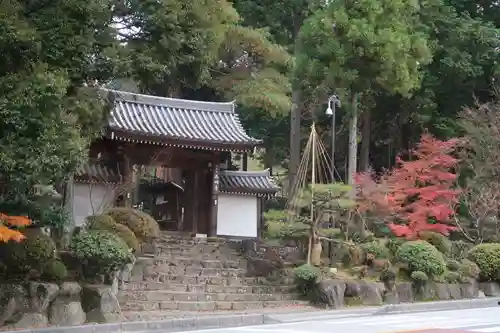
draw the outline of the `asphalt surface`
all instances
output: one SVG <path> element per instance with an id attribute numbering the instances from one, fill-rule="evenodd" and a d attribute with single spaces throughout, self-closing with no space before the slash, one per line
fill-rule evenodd
<path id="1" fill-rule="evenodd" d="M 497 307 L 420 313 L 377 315 L 343 318 L 327 318 L 315 320 L 307 320 L 299 322 L 241 327 L 193 331 L 199 333 L 318 333 L 389 333 L 418 331 L 420 333 L 458 333 L 462 332 L 493 333 L 500 332 L 500 306 Z"/>

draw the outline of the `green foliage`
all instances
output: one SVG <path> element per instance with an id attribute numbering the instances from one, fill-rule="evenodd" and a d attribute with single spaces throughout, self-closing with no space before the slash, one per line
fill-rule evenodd
<path id="1" fill-rule="evenodd" d="M 64 281 L 67 277 L 68 275 L 68 271 L 66 267 L 60 260 L 55 259 L 50 261 L 49 261 L 43 268 L 42 276 L 41 276 L 44 281 L 55 282 L 60 282 Z"/>
<path id="2" fill-rule="evenodd" d="M 417 271 L 413 271 L 410 276 L 411 280 L 418 285 L 421 285 L 426 283 L 429 279 L 428 275 L 425 272 L 416 270 Z"/>
<path id="3" fill-rule="evenodd" d="M 473 244 L 460 240 L 456 241 L 452 241 L 451 244 L 450 256 L 454 259 L 459 261 L 466 258 L 469 250 L 473 248 Z"/>
<path id="4" fill-rule="evenodd" d="M 447 259 L 446 262 L 446 266 L 448 270 L 453 271 L 458 271 L 460 266 L 460 262 L 457 261 L 453 259 Z"/>
<path id="5" fill-rule="evenodd" d="M 139 248 L 139 242 L 137 238 L 130 228 L 124 225 L 116 223 L 112 217 L 106 214 L 101 215 L 87 217 L 86 222 L 88 229 L 95 230 L 104 230 L 109 231 L 117 235 L 124 240 L 127 245 L 134 251 L 137 251 Z"/>
<path id="6" fill-rule="evenodd" d="M 434 232 L 430 231 L 424 231 L 419 233 L 419 238 L 422 240 L 426 241 L 436 247 L 440 252 L 444 254 L 448 254 L 451 250 L 452 245 L 449 239 L 445 236 L 439 233 Z"/>
<path id="7" fill-rule="evenodd" d="M 441 275 L 445 272 L 446 266 L 443 255 L 434 246 L 427 242 L 423 241 L 410 241 L 401 245 L 396 255 L 397 259 L 401 262 L 408 265 L 410 272 L 421 271 L 427 275 L 432 277 Z"/>
<path id="8" fill-rule="evenodd" d="M 110 216 L 111 216 L 116 223 L 121 224 L 128 227 L 135 235 L 138 239 L 142 240 L 146 240 L 150 238 L 155 238 L 159 237 L 160 230 L 157 222 L 151 216 L 146 213 L 131 208 L 118 207 L 112 208 L 105 213 Z"/>
<path id="9" fill-rule="evenodd" d="M 397 277 L 397 271 L 392 268 L 388 268 L 383 270 L 380 276 L 380 281 L 387 283 L 395 281 Z"/>
<path id="10" fill-rule="evenodd" d="M 383 258 L 385 259 L 390 258 L 390 252 L 382 241 L 378 240 L 374 240 L 374 241 L 367 243 L 361 244 L 361 247 L 365 255 L 372 254 L 377 258 Z"/>
<path id="11" fill-rule="evenodd" d="M 313 289 L 316 284 L 321 272 L 320 272 L 319 268 L 310 265 L 305 264 L 294 269 L 294 279 L 298 290 L 302 295 L 307 296 Z"/>
<path id="12" fill-rule="evenodd" d="M 481 271 L 477 264 L 467 259 L 463 259 L 460 263 L 457 271 L 461 276 L 466 278 L 475 279 L 479 278 Z"/>
<path id="13" fill-rule="evenodd" d="M 81 232 L 72 236 L 69 246 L 69 249 L 75 259 L 76 259 L 82 264 L 82 276 L 87 279 L 93 279 L 99 276 L 107 275 L 121 268 L 130 261 L 130 250 L 126 243 L 119 237 L 111 232 L 100 230 L 92 230 L 85 232 Z"/>
<path id="14" fill-rule="evenodd" d="M 28 273 L 33 274 L 41 274 L 45 265 L 55 258 L 56 250 L 56 246 L 51 237 L 45 234 L 40 229 L 28 229 L 22 232 L 27 237 L 19 243 L 12 241 L 0 244 L 0 259 L 7 269 L 6 273 L 8 277 L 18 278 L 26 276 Z"/>
<path id="15" fill-rule="evenodd" d="M 449 271 L 445 272 L 443 277 L 445 282 L 450 283 L 459 283 L 462 281 L 462 277 L 459 272 L 452 271 Z"/>
<path id="16" fill-rule="evenodd" d="M 468 254 L 468 259 L 477 264 L 480 270 L 480 279 L 488 281 L 498 281 L 500 278 L 500 243 L 486 243 L 475 246 L 471 249 Z"/>
<path id="17" fill-rule="evenodd" d="M 405 243 L 405 240 L 401 238 L 388 238 L 386 241 L 386 247 L 389 251 L 390 253 L 393 257 L 397 255 L 396 254 L 400 246 Z"/>

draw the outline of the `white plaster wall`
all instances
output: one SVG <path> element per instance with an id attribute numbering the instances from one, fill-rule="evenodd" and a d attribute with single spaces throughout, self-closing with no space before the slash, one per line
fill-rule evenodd
<path id="1" fill-rule="evenodd" d="M 224 194 L 220 193 L 218 199 L 217 226 L 217 234 L 221 236 L 230 236 L 252 238 L 257 236 L 258 211 L 257 210 L 257 197 L 253 196 L 246 196 L 230 194 Z"/>
<path id="2" fill-rule="evenodd" d="M 75 183 L 73 189 L 73 219 L 76 226 L 82 226 L 85 220 L 85 218 L 91 215 L 100 214 L 113 205 L 114 201 L 114 187 L 104 184 L 89 184 Z"/>

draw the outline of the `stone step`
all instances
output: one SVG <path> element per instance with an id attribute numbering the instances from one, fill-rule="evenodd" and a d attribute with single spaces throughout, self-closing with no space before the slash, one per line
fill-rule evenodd
<path id="1" fill-rule="evenodd" d="M 232 260 L 236 261 L 241 260 L 245 260 L 240 254 L 236 253 L 231 253 L 209 252 L 197 251 L 193 252 L 192 249 L 188 249 L 182 250 L 176 249 L 178 250 L 164 251 L 156 251 L 154 258 L 168 258 L 187 257 L 191 258 L 192 257 L 205 260 Z"/>
<path id="2" fill-rule="evenodd" d="M 118 295 L 120 303 L 126 304 L 129 302 L 141 301 L 158 302 L 165 302 L 178 301 L 183 302 L 190 301 L 188 302 L 198 301 L 202 302 L 209 301 L 218 301 L 233 302 L 242 301 L 246 302 L 269 301 L 274 301 L 293 300 L 298 299 L 298 295 L 290 293 L 285 294 L 283 293 L 218 293 L 196 292 L 178 292 L 161 290 L 163 291 L 120 291 Z"/>
<path id="3" fill-rule="evenodd" d="M 150 262 L 153 264 L 160 270 L 173 266 L 180 267 L 208 268 L 224 269 L 228 268 L 233 269 L 245 269 L 247 265 L 246 261 L 242 260 L 220 259 L 208 259 L 196 257 L 161 257 L 157 256 Z"/>
<path id="4" fill-rule="evenodd" d="M 168 311 L 176 310 L 183 311 L 196 311 L 237 310 L 253 309 L 272 308 L 276 308 L 288 306 L 304 305 L 305 301 L 299 301 L 287 300 L 285 301 L 255 301 L 251 302 L 243 301 L 230 302 L 224 301 L 206 301 L 202 302 L 198 301 L 186 302 L 175 301 L 165 302 L 159 302 L 137 301 L 124 303 L 121 307 L 123 311 L 161 311 L 159 310 Z"/>
<path id="5" fill-rule="evenodd" d="M 159 270 L 154 266 L 152 267 L 145 267 L 142 272 L 144 280 L 150 280 L 152 279 L 156 281 L 187 279 L 191 280 L 199 277 L 203 278 L 220 277 L 226 278 L 243 277 L 245 273 L 245 269 L 221 268 L 212 268 L 180 267 L 174 266 L 164 267 L 166 270 Z"/>
<path id="6" fill-rule="evenodd" d="M 124 284 L 120 291 L 167 291 L 188 292 L 203 293 L 201 292 L 216 293 L 263 293 L 286 292 L 293 292 L 295 289 L 295 285 L 291 284 L 268 285 L 258 284 L 252 284 L 248 285 L 239 284 L 230 285 L 198 284 L 170 283 L 146 282 L 133 282 Z"/>
<path id="7" fill-rule="evenodd" d="M 199 279 L 193 280 L 194 283 L 185 283 L 182 281 L 177 281 L 157 282 L 153 281 L 125 282 L 121 288 L 123 290 L 164 290 L 187 291 L 220 292 L 239 292 L 243 293 L 250 292 L 272 292 L 278 290 L 289 290 L 295 286 L 293 283 L 288 280 L 283 280 L 282 282 L 272 283 L 258 282 L 253 279 L 255 278 L 240 279 L 221 280 L 217 278 L 212 278 L 212 280 L 206 281 Z"/>
<path id="8" fill-rule="evenodd" d="M 164 254 L 169 255 L 180 253 L 187 254 L 201 254 L 199 253 L 208 254 L 229 255 L 233 256 L 242 254 L 237 250 L 223 246 L 215 246 L 207 244 L 197 245 L 167 245 L 157 244 L 154 248 L 155 254 L 158 255 Z"/>

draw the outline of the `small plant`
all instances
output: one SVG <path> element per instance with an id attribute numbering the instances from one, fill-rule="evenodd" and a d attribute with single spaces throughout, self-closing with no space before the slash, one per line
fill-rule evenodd
<path id="1" fill-rule="evenodd" d="M 456 260 L 452 259 L 448 259 L 447 261 L 446 259 L 446 266 L 448 270 L 453 271 L 458 271 L 461 263 Z"/>
<path id="2" fill-rule="evenodd" d="M 426 276 L 440 276 L 445 272 L 446 266 L 443 255 L 435 247 L 429 243 L 424 241 L 411 241 L 403 244 L 399 249 L 396 256 L 399 261 L 407 265 L 410 272 L 420 271 L 426 274 Z"/>
<path id="3" fill-rule="evenodd" d="M 135 209 L 120 207 L 112 208 L 105 213 L 110 216 L 114 219 L 116 223 L 124 225 L 128 227 L 132 231 L 133 231 L 137 238 L 141 240 L 147 240 L 151 238 L 155 238 L 159 237 L 160 231 L 158 223 L 149 215 L 141 211 Z"/>
<path id="4" fill-rule="evenodd" d="M 444 254 L 446 254 L 450 253 L 452 244 L 451 243 L 451 242 L 447 237 L 442 234 L 436 232 L 430 231 L 422 231 L 424 232 L 420 232 L 419 237 L 420 239 L 428 242 L 437 248 L 437 250 Z"/>
<path id="5" fill-rule="evenodd" d="M 425 272 L 421 271 L 413 271 L 410 276 L 411 279 L 416 285 L 421 286 L 426 284 L 429 279 L 428 275 Z"/>
<path id="6" fill-rule="evenodd" d="M 316 266 L 305 264 L 298 267 L 294 270 L 294 279 L 298 290 L 302 295 L 306 296 L 313 290 L 320 275 L 320 270 Z"/>
<path id="7" fill-rule="evenodd" d="M 109 231 L 117 235 L 124 240 L 128 247 L 134 251 L 137 251 L 139 247 L 139 242 L 137 238 L 133 232 L 126 225 L 116 223 L 112 217 L 106 214 L 101 215 L 97 215 L 87 217 L 87 227 L 92 230 L 104 230 Z"/>
<path id="8" fill-rule="evenodd" d="M 390 257 L 390 252 L 387 248 L 384 243 L 378 240 L 374 240 L 374 241 L 367 243 L 361 244 L 361 248 L 363 251 L 365 255 L 372 254 L 376 257 L 374 258 L 379 258 L 386 259 Z"/>
<path id="9" fill-rule="evenodd" d="M 473 247 L 473 244 L 466 242 L 462 240 L 457 240 L 459 241 L 452 241 L 451 244 L 450 257 L 458 261 L 460 261 L 466 258 L 469 250 Z"/>
<path id="10" fill-rule="evenodd" d="M 42 278 L 44 281 L 53 282 L 58 282 L 58 283 L 63 281 L 67 278 L 68 274 L 68 272 L 66 266 L 59 260 L 55 259 L 47 263 L 43 269 L 42 274 Z"/>
<path id="11" fill-rule="evenodd" d="M 480 279 L 488 281 L 498 281 L 500 277 L 500 243 L 485 243 L 476 246 L 469 251 L 468 256 L 469 260 L 477 264 L 480 270 Z"/>
<path id="12" fill-rule="evenodd" d="M 443 277 L 445 282 L 450 283 L 460 283 L 462 280 L 462 278 L 459 272 L 450 271 L 446 271 Z"/>
<path id="13" fill-rule="evenodd" d="M 468 279 L 472 279 L 474 280 L 479 278 L 481 271 L 477 264 L 467 259 L 463 259 L 459 264 L 457 272 L 464 278 L 464 282 Z"/>
<path id="14" fill-rule="evenodd" d="M 391 268 L 389 268 L 384 270 L 383 270 L 380 276 L 380 281 L 381 281 L 387 284 L 395 281 L 397 277 L 397 271 Z"/>
<path id="15" fill-rule="evenodd" d="M 111 232 L 98 230 L 92 230 L 85 232 L 81 232 L 73 236 L 70 243 L 69 248 L 72 254 L 82 265 L 82 274 L 85 279 L 94 279 L 100 276 L 107 276 L 111 273 L 121 268 L 130 261 L 130 250 L 124 241 L 119 237 Z"/>
<path id="16" fill-rule="evenodd" d="M 45 234 L 39 229 L 28 229 L 23 232 L 23 239 L 19 242 L 12 240 L 6 243 L 0 243 L 0 258 L 7 269 L 5 273 L 9 276 L 21 276 L 25 275 L 29 272 L 40 274 L 43 267 L 45 265 L 55 257 L 56 246 L 51 237 Z"/>

